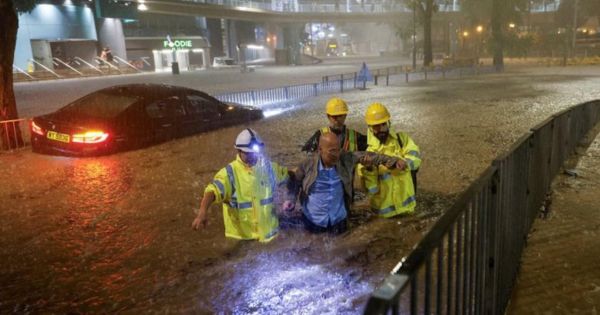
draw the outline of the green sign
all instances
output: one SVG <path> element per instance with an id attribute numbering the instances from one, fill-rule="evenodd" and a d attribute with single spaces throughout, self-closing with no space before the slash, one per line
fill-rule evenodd
<path id="1" fill-rule="evenodd" d="M 176 40 L 168 41 L 170 40 L 167 40 L 163 41 L 164 48 L 171 49 L 189 49 L 193 47 L 192 40 Z"/>

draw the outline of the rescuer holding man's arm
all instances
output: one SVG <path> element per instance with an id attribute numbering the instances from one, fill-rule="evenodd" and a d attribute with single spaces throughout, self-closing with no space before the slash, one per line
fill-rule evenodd
<path id="1" fill-rule="evenodd" d="M 382 164 L 377 167 L 359 167 L 358 171 L 362 175 L 370 200 L 371 207 L 382 216 L 387 218 L 400 214 L 412 213 L 416 205 L 416 175 L 421 163 L 420 149 L 409 135 L 401 131 L 397 133 L 391 128 L 390 115 L 386 107 L 379 103 L 373 103 L 368 107 L 365 117 L 368 128 L 368 151 L 398 157 L 400 162 L 397 168 L 391 169 Z"/>

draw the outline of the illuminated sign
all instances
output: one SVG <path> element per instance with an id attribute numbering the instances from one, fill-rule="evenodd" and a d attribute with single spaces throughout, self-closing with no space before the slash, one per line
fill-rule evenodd
<path id="1" fill-rule="evenodd" d="M 335 44 L 329 44 L 329 46 L 327 47 L 332 48 L 337 48 L 337 45 Z"/>
<path id="2" fill-rule="evenodd" d="M 192 40 L 164 40 L 163 43 L 164 48 L 179 49 L 189 49 L 193 47 Z"/>

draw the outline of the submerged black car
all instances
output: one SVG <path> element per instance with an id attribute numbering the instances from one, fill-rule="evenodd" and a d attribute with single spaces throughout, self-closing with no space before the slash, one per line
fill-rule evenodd
<path id="1" fill-rule="evenodd" d="M 259 109 L 244 105 L 224 103 L 202 92 L 188 88 L 153 84 L 130 84 L 111 87 L 99 90 L 81 98 L 52 113 L 33 118 L 31 124 L 31 143 L 35 152 L 55 153 L 73 155 L 105 154 L 123 150 L 138 148 L 180 137 L 196 134 L 201 132 L 262 118 L 264 113 Z"/>

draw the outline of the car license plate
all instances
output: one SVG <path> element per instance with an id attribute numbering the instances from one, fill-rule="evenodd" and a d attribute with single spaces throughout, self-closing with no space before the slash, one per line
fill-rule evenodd
<path id="1" fill-rule="evenodd" d="M 68 143 L 70 142 L 70 136 L 67 134 L 59 133 L 52 131 L 48 131 L 47 134 L 47 138 L 53 140 Z"/>

